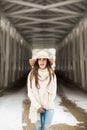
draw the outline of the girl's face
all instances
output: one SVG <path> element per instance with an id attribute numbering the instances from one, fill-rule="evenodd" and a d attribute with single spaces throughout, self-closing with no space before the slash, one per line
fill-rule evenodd
<path id="1" fill-rule="evenodd" d="M 47 59 L 43 58 L 39 58 L 41 59 L 38 59 L 38 64 L 41 69 L 45 69 L 47 64 Z"/>

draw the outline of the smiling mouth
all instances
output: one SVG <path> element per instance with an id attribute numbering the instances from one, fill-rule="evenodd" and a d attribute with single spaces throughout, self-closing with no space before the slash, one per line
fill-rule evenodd
<path id="1" fill-rule="evenodd" d="M 40 64 L 42 66 L 45 64 Z"/>

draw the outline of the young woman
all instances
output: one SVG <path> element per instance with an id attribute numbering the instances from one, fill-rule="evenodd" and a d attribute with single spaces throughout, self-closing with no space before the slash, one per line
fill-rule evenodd
<path id="1" fill-rule="evenodd" d="M 56 76 L 51 66 L 53 64 L 54 60 L 47 55 L 49 54 L 45 51 L 40 51 L 36 56 L 36 58 L 33 58 L 29 60 L 30 65 L 32 66 L 32 70 L 30 72 L 28 76 L 27 84 L 28 90 L 28 96 L 31 102 L 30 110 L 29 113 L 29 117 L 31 121 L 31 122 L 35 124 L 34 127 L 35 130 L 50 130 L 50 126 L 53 118 L 54 110 L 54 101 L 56 94 L 56 90 L 57 86 L 56 81 Z"/>

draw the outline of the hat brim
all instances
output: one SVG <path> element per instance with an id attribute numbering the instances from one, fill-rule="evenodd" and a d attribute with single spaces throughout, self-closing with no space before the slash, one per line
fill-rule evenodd
<path id="1" fill-rule="evenodd" d="M 35 66 L 34 65 L 37 59 L 29 59 L 29 63 L 31 66 Z M 52 66 L 52 63 L 53 65 L 54 59 L 52 58 L 47 58 Z"/>

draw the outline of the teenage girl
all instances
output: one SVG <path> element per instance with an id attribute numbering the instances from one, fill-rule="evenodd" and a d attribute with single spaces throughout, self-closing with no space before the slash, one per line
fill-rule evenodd
<path id="1" fill-rule="evenodd" d="M 28 90 L 28 96 L 31 102 L 29 113 L 29 117 L 31 121 L 31 122 L 35 124 L 34 126 L 34 130 L 50 130 L 51 123 L 53 118 L 54 110 L 54 100 L 56 95 L 56 91 L 57 85 L 56 76 L 51 66 L 52 65 L 54 61 L 52 57 L 51 59 L 46 51 L 39 51 L 35 58 L 29 59 L 29 62 L 32 67 L 32 68 L 28 76 L 27 84 Z"/>

